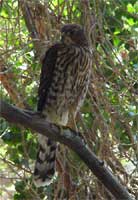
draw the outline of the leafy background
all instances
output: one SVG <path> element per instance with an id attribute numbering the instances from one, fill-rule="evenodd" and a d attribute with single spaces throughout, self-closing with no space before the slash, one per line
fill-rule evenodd
<path id="1" fill-rule="evenodd" d="M 0 73 L 1 87 L 0 94 L 2 99 L 21 108 L 31 109 L 36 110 L 37 100 L 37 92 L 41 65 L 41 61 L 48 46 L 60 39 L 60 31 L 61 26 L 67 23 L 75 23 L 82 24 L 86 31 L 93 53 L 92 78 L 86 100 L 77 117 L 76 121 L 79 129 L 82 133 L 90 147 L 100 159 L 105 161 L 105 163 L 122 184 L 126 186 L 133 197 L 137 195 L 138 176 L 137 171 L 138 149 L 137 141 L 138 135 L 138 1 L 134 0 L 120 0 L 116 1 L 110 0 L 71 0 L 67 1 L 63 0 L 51 0 L 47 1 L 41 0 L 0 0 Z M 61 144 L 58 153 L 58 158 L 57 169 L 59 176 L 55 177 L 53 183 L 48 187 L 36 189 L 32 181 L 32 175 L 37 149 L 37 144 L 36 137 L 31 132 L 15 125 L 10 124 L 1 118 L 0 135 L 0 194 L 2 200 L 9 199 L 20 200 L 43 199 L 95 199 L 99 200 L 114 199 L 112 196 L 88 169 L 75 153 Z"/>

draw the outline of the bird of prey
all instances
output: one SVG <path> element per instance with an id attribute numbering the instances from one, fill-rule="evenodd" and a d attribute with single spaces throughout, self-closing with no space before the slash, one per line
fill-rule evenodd
<path id="1" fill-rule="evenodd" d="M 76 114 L 79 110 L 83 103 L 85 98 L 90 80 L 91 70 L 92 57 L 88 41 L 83 28 L 79 25 L 75 24 L 67 24 L 62 27 L 61 32 L 61 40 L 49 48 L 46 52 L 42 65 L 41 73 L 40 78 L 40 83 L 38 91 L 38 112 L 42 113 L 46 120 L 50 122 L 55 123 L 59 125 L 67 125 L 70 115 L 75 119 Z M 55 172 L 55 165 L 57 144 L 53 141 L 44 136 L 40 135 L 38 139 L 39 144 L 39 148 L 36 161 L 34 173 L 34 181 L 36 186 L 38 187 L 47 185 L 51 183 L 53 176 Z"/>

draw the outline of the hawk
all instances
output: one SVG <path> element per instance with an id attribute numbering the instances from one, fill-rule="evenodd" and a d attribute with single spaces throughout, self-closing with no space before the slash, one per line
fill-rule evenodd
<path id="1" fill-rule="evenodd" d="M 38 91 L 38 111 L 44 115 L 47 121 L 61 125 L 67 125 L 69 119 L 69 115 L 75 118 L 77 112 L 83 104 L 85 98 L 89 83 L 91 71 L 91 53 L 85 33 L 83 29 L 80 25 L 74 24 L 67 24 L 61 28 L 61 40 L 48 49 L 43 60 L 40 78 L 40 83 Z M 37 187 L 44 186 L 50 184 L 52 180 L 53 176 L 55 172 L 55 168 L 56 150 L 57 146 L 56 142 L 52 141 L 45 136 L 39 135 L 38 141 L 39 143 L 39 149 L 35 166 L 34 175 L 34 182 Z"/>

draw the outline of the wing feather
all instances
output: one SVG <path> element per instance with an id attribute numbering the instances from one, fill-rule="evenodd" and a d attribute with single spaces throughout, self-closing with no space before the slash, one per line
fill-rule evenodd
<path id="1" fill-rule="evenodd" d="M 37 110 L 41 112 L 43 109 L 45 105 L 47 94 L 52 82 L 53 74 L 55 67 L 57 59 L 57 56 L 58 50 L 60 47 L 60 45 L 58 44 L 53 45 L 51 48 L 49 48 L 45 55 L 44 59 L 42 63 L 42 65 L 40 77 L 40 82 L 38 92 L 38 99 L 39 97 L 38 101 Z"/>

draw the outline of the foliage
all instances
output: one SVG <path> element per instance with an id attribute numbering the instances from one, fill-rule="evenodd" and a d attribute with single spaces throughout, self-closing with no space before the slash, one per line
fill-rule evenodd
<path id="1" fill-rule="evenodd" d="M 13 0 L 0 1 L 0 73 L 0 77 L 2 84 L 0 92 L 1 97 L 7 101 L 15 103 L 18 107 L 36 109 L 37 101 L 37 92 L 39 81 L 40 68 L 41 68 L 38 46 L 43 42 L 48 42 L 44 49 L 42 49 L 44 53 L 49 44 L 59 40 L 59 30 L 61 26 L 66 23 L 78 23 L 84 26 L 89 37 L 93 52 L 92 80 L 90 84 L 89 91 L 83 107 L 77 117 L 77 122 L 78 128 L 83 134 L 90 147 L 101 159 L 105 161 L 112 171 L 124 185 L 126 185 L 133 196 L 136 196 L 137 186 L 137 176 L 136 171 L 138 156 L 137 142 L 138 126 L 138 58 L 137 54 L 138 46 L 138 2 L 134 0 L 115 1 L 111 0 L 106 1 L 104 0 L 97 1 L 91 0 L 87 1 L 71 0 L 70 1 L 58 0 L 41 1 L 33 0 L 27 1 L 33 22 L 38 34 L 38 38 L 34 37 L 27 23 L 23 8 L 23 1 Z M 88 170 L 84 164 L 73 152 L 61 145 L 58 154 L 58 172 L 60 175 L 54 180 L 53 184 L 45 188 L 36 189 L 32 181 L 32 172 L 37 150 L 37 144 L 36 140 L 29 130 L 25 130 L 20 127 L 14 126 L 1 119 L 0 162 L 0 182 L 1 186 L 0 191 L 3 199 L 27 200 L 34 199 L 52 199 L 56 198 L 61 199 L 67 198 L 82 199 L 114 199 L 110 195 Z M 40 39 L 37 44 L 36 39 Z M 66 187 L 69 183 L 70 188 Z"/>

